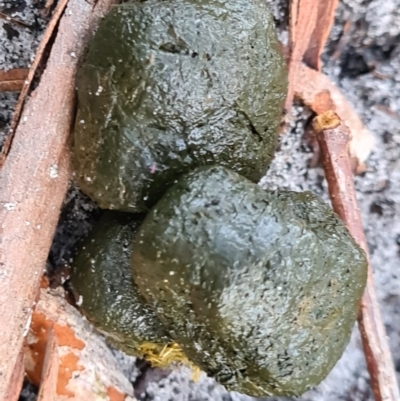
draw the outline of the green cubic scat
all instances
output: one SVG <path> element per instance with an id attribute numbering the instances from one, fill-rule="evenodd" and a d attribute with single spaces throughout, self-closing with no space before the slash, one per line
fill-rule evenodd
<path id="1" fill-rule="evenodd" d="M 189 359 L 228 388 L 251 396 L 298 395 L 318 384 L 330 371 L 343 353 L 356 318 L 358 307 L 366 281 L 366 259 L 362 250 L 357 246 L 344 225 L 330 208 L 310 192 L 305 193 L 266 191 L 236 173 L 222 167 L 199 168 L 181 178 L 162 198 L 146 217 L 135 239 L 132 264 L 135 280 L 143 296 L 155 307 L 155 311 L 173 339 L 180 345 Z"/>
<path id="2" fill-rule="evenodd" d="M 259 180 L 265 172 L 273 156 L 277 142 L 277 131 L 287 87 L 287 72 L 277 41 L 273 20 L 264 0 L 150 0 L 143 2 L 130 2 L 114 7 L 101 23 L 89 48 L 86 58 L 77 75 L 78 108 L 74 132 L 74 163 L 80 188 L 103 208 L 134 212 L 148 210 L 181 174 L 201 165 L 224 165 L 254 181 Z"/>
<path id="3" fill-rule="evenodd" d="M 140 348 L 143 343 L 167 344 L 171 341 L 165 330 L 151 308 L 145 303 L 132 279 L 131 265 L 131 248 L 133 239 L 143 217 L 138 217 L 123 213 L 113 212 L 106 212 L 97 223 L 90 234 L 80 245 L 73 263 L 73 271 L 71 277 L 71 283 L 78 297 L 81 310 L 95 326 L 100 331 L 114 344 L 129 354 L 141 355 Z"/>

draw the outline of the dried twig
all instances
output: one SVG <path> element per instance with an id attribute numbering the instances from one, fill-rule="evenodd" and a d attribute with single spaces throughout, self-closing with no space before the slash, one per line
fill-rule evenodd
<path id="1" fill-rule="evenodd" d="M 292 0 L 290 6 L 290 26 L 289 47 L 290 51 L 289 70 L 289 83 L 288 92 L 285 104 L 286 112 L 290 109 L 298 82 L 299 75 L 298 71 L 303 61 L 310 67 L 316 70 L 320 70 L 321 66 L 321 62 L 320 57 L 332 26 L 334 19 L 334 13 L 337 6 L 338 0 Z"/>
<path id="2" fill-rule="evenodd" d="M 72 401 L 76 400 L 93 401 L 124 401 L 133 400 L 134 389 L 129 381 L 122 373 L 118 367 L 118 363 L 102 337 L 94 331 L 90 323 L 82 317 L 78 310 L 65 301 L 63 291 L 60 287 L 57 291 L 40 290 L 40 298 L 34 312 L 25 350 L 26 371 L 30 380 L 35 384 L 40 386 L 39 401 Z"/>
<path id="3" fill-rule="evenodd" d="M 319 1 L 317 14 L 315 27 L 310 37 L 310 40 L 306 52 L 305 51 L 303 61 L 310 67 L 319 71 L 321 68 L 321 55 L 332 27 L 334 20 L 335 11 L 339 0 L 326 0 L 324 1 Z"/>
<path id="4" fill-rule="evenodd" d="M 334 14 L 338 0 L 292 0 L 290 7 L 291 18 L 290 23 L 290 42 L 289 85 L 285 108 L 288 112 L 291 106 L 294 96 L 298 97 L 318 114 L 331 109 L 335 110 L 349 128 L 352 135 L 350 145 L 350 151 L 355 170 L 361 170 L 374 145 L 374 140 L 371 134 L 365 127 L 351 105 L 341 93 L 339 89 L 324 75 L 318 71 L 321 66 L 320 56 L 325 44 L 334 20 Z"/>
<path id="5" fill-rule="evenodd" d="M 356 165 L 360 165 L 365 162 L 375 145 L 375 141 L 372 135 L 364 125 L 351 104 L 345 97 L 339 89 L 327 76 L 300 63 L 296 71 L 297 75 L 295 79 L 296 84 L 294 88 L 295 96 L 299 98 L 317 114 L 321 114 L 329 110 L 334 110 L 339 116 L 344 124 L 349 128 L 351 135 L 349 147 L 350 151 L 350 155 Z"/>
<path id="6" fill-rule="evenodd" d="M 26 28 L 31 28 L 31 26 L 23 21 L 20 20 L 12 17 L 2 12 L 0 12 L 0 19 L 3 19 L 12 23 L 19 26 Z"/>
<path id="7" fill-rule="evenodd" d="M 6 71 L 0 71 L 0 92 L 13 91 L 17 91 L 21 90 L 27 77 L 29 69 L 13 69 Z"/>
<path id="8" fill-rule="evenodd" d="M 363 228 L 362 221 L 356 198 L 349 155 L 349 132 L 347 127 L 341 123 L 340 117 L 331 110 L 315 118 L 314 124 L 321 150 L 325 172 L 333 207 L 336 212 L 345 223 L 350 232 L 356 241 L 365 252 L 369 261 L 368 248 Z M 367 365 L 371 379 L 371 384 L 376 401 L 399 401 L 400 397 L 394 366 L 374 289 L 374 282 L 371 267 L 368 261 L 368 276 L 366 288 L 361 304 L 358 319 Z"/>
<path id="9" fill-rule="evenodd" d="M 338 60 L 346 46 L 349 40 L 349 36 L 350 29 L 352 25 L 352 20 L 347 20 L 344 25 L 341 36 L 336 46 L 336 48 L 331 58 L 331 59 L 335 61 Z"/>
<path id="10" fill-rule="evenodd" d="M 113 0 L 103 0 L 90 2 L 86 0 L 70 0 L 67 11 L 60 21 L 57 36 L 53 42 L 46 68 L 35 91 L 28 100 L 16 131 L 13 145 L 0 174 L 0 322 L 7 322 L 1 326 L 2 340 L 0 344 L 0 400 L 6 401 L 5 396 L 23 340 L 24 331 L 28 326 L 43 270 L 68 184 L 69 174 L 69 156 L 67 141 L 73 119 L 74 103 L 74 81 L 78 60 L 84 50 L 88 33 L 94 31 L 96 22 L 100 19 L 102 12 L 111 6 Z"/>
<path id="11" fill-rule="evenodd" d="M 287 96 L 284 109 L 289 110 L 292 104 L 294 92 L 295 79 L 297 74 L 298 65 L 302 62 L 304 54 L 307 51 L 308 45 L 311 35 L 315 29 L 318 12 L 318 4 L 320 0 L 292 0 L 290 8 L 290 33 L 289 48 L 290 54 L 288 79 L 289 83 Z"/>
<path id="12" fill-rule="evenodd" d="M 20 119 L 26 97 L 27 97 L 32 81 L 41 62 L 46 48 L 51 38 L 53 37 L 54 31 L 57 26 L 62 15 L 69 0 L 60 0 L 60 1 L 55 10 L 43 36 L 36 53 L 35 58 L 29 70 L 29 73 L 24 81 L 18 101 L 16 105 L 10 125 L 9 133 L 5 139 L 2 150 L 0 154 L 0 170 L 4 164 L 6 158 L 11 146 L 14 136 L 15 131 Z"/>

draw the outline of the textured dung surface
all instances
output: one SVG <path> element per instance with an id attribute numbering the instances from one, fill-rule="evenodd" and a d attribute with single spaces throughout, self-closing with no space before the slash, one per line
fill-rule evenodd
<path id="1" fill-rule="evenodd" d="M 377 292 L 397 371 L 400 372 L 400 277 L 398 273 L 400 264 L 399 240 L 400 236 L 400 116 L 400 83 L 399 79 L 400 63 L 399 20 L 400 0 L 346 0 L 340 1 L 334 28 L 330 37 L 324 61 L 324 69 L 343 91 L 377 139 L 377 147 L 368 162 L 368 171 L 356 179 L 356 189 L 371 252 L 371 259 L 377 285 Z M 263 185 L 273 188 L 286 188 L 297 191 L 310 190 L 328 200 L 322 169 L 308 169 L 309 149 L 303 145 L 302 138 L 310 114 L 296 105 L 291 126 L 282 136 L 280 146 Z M 150 383 L 143 383 L 143 364 L 135 365 L 132 359 L 118 352 L 121 365 L 136 386 L 143 388 L 140 401 L 248 401 L 253 399 L 226 390 L 212 379 L 204 376 L 197 383 L 193 382 L 187 370 L 175 372 L 164 378 L 159 374 L 148 375 Z M 40 23 L 37 29 L 29 30 L 0 19 L 0 57 L 1 69 L 28 67 L 34 56 L 45 22 L 40 16 L 42 2 L 27 0 L 0 0 L 0 10 L 31 24 Z M 373 401 L 360 340 L 356 327 L 352 339 L 343 356 L 327 378 L 318 386 L 301 397 L 300 401 Z M 78 195 L 73 189 L 69 194 L 53 245 L 53 251 L 55 260 L 68 259 L 75 241 L 85 234 L 92 221 L 89 210 L 92 206 L 86 197 Z M 286 30 L 288 19 L 288 0 L 268 0 L 278 27 L 279 38 L 284 41 L 288 38 Z M 7 124 L 18 93 L 4 94 L 0 95 L 0 137 L 6 128 L 3 123 Z M 25 386 L 20 401 L 33 401 L 35 397 L 31 387 Z M 350 20 L 350 29 L 342 36 L 346 22 Z M 340 57 L 331 57 L 338 49 L 341 53 Z M 279 401 L 299 399 L 279 398 Z"/>
<path id="2" fill-rule="evenodd" d="M 346 229 L 329 207 L 309 192 L 303 193 L 266 191 L 235 173 L 221 167 L 203 167 L 180 179 L 164 196 L 148 214 L 136 237 L 133 249 L 133 263 L 134 277 L 141 292 L 153 306 L 173 338 L 181 345 L 192 360 L 228 388 L 253 396 L 272 395 L 298 395 L 320 382 L 329 372 L 340 357 L 348 342 L 366 279 L 366 261 L 363 253 L 353 241 Z"/>
<path id="3" fill-rule="evenodd" d="M 133 284 L 131 268 L 131 247 L 134 236 L 142 219 L 138 217 L 116 212 L 106 212 L 100 219 L 88 237 L 81 243 L 73 264 L 73 272 L 71 278 L 71 282 L 74 288 L 81 297 L 78 302 L 90 321 L 114 343 L 130 354 L 134 353 L 137 346 L 146 341 L 159 342 L 169 341 L 161 324 L 149 307 L 143 305 L 138 290 Z"/>
<path id="4" fill-rule="evenodd" d="M 279 50 L 272 18 L 263 0 L 170 0 L 166 1 L 150 0 L 143 3 L 133 2 L 114 8 L 101 24 L 91 45 L 85 62 L 78 75 L 78 111 L 75 128 L 75 162 L 79 187 L 102 207 L 127 211 L 142 211 L 153 204 L 180 174 L 200 165 L 220 164 L 228 167 L 255 181 L 261 178 L 270 162 L 277 143 L 277 130 L 286 89 L 286 70 Z"/>

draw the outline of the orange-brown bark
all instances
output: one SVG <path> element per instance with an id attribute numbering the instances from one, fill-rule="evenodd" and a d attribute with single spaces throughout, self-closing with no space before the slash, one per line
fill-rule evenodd
<path id="1" fill-rule="evenodd" d="M 67 141 L 73 119 L 74 105 L 74 80 L 78 61 L 84 50 L 85 44 L 101 15 L 112 4 L 113 0 L 102 0 L 97 3 L 84 0 L 70 0 L 68 6 L 59 23 L 56 37 L 53 42 L 46 68 L 37 87 L 26 103 L 15 132 L 15 136 L 4 165 L 0 173 L 0 322 L 8 322 L 2 326 L 2 340 L 0 344 L 0 400 L 5 401 L 6 392 L 23 342 L 24 334 L 28 329 L 41 278 L 69 180 L 69 153 Z"/>
<path id="2" fill-rule="evenodd" d="M 332 205 L 335 211 L 344 222 L 355 240 L 365 252 L 369 261 L 369 252 L 354 188 L 353 177 L 349 156 L 349 141 L 350 135 L 348 129 L 332 110 L 314 119 L 314 125 L 317 131 L 317 136 L 321 150 L 322 157 Z M 368 277 L 365 292 L 361 302 L 358 320 L 364 351 L 371 380 L 371 385 L 376 401 L 396 401 L 400 399 L 399 390 L 392 358 L 387 340 L 385 328 L 381 316 L 375 292 L 373 276 L 370 265 L 368 261 Z"/>

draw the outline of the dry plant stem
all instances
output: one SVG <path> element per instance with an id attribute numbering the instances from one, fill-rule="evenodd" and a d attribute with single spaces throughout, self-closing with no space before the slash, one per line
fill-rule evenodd
<path id="1" fill-rule="evenodd" d="M 2 12 L 0 12 L 0 19 L 2 19 L 8 21 L 9 21 L 14 24 L 25 28 L 30 28 L 32 27 L 28 24 L 20 20 L 13 18 L 6 14 Z"/>
<path id="2" fill-rule="evenodd" d="M 290 9 L 290 27 L 289 46 L 290 54 L 288 79 L 289 83 L 288 92 L 285 104 L 285 110 L 288 111 L 291 107 L 299 77 L 298 71 L 303 61 L 310 67 L 316 70 L 320 70 L 321 66 L 321 61 L 320 57 L 334 21 L 335 10 L 337 6 L 338 0 L 291 0 Z"/>
<path id="3" fill-rule="evenodd" d="M 351 104 L 337 86 L 325 75 L 320 72 L 314 70 L 301 63 L 296 72 L 297 75 L 295 81 L 296 83 L 294 88 L 295 96 L 299 98 L 317 114 L 321 114 L 329 110 L 335 111 L 345 125 L 349 128 L 351 133 L 350 148 L 350 157 L 360 163 L 364 163 L 375 145 L 375 141 L 372 135 L 365 126 Z"/>
<path id="4" fill-rule="evenodd" d="M 0 92 L 13 91 L 17 91 L 21 90 L 27 77 L 29 70 L 20 68 L 22 69 L 13 69 L 6 71 L 0 71 Z"/>
<path id="5" fill-rule="evenodd" d="M 333 207 L 336 212 L 345 223 L 353 237 L 365 252 L 369 260 L 368 248 L 363 228 L 361 216 L 356 199 L 353 178 L 349 156 L 349 132 L 346 126 L 339 121 L 336 127 L 325 128 L 320 125 L 317 134 L 322 156 L 325 172 Z M 376 401 L 399 401 L 400 398 L 396 374 L 377 300 L 374 287 L 374 281 L 370 265 L 368 261 L 368 277 L 365 292 L 361 303 L 358 320 L 364 351 L 371 380 L 371 384 Z"/>
<path id="6" fill-rule="evenodd" d="M 342 34 L 336 46 L 336 48 L 331 58 L 333 61 L 337 61 L 347 45 L 349 41 L 349 32 L 352 25 L 352 22 L 353 21 L 349 20 L 344 23 Z"/>
<path id="7" fill-rule="evenodd" d="M 73 119 L 74 103 L 74 81 L 78 60 L 83 52 L 88 32 L 95 30 L 95 23 L 99 18 L 96 6 L 87 0 L 70 0 L 67 11 L 61 20 L 46 67 L 38 86 L 28 101 L 15 133 L 14 141 L 4 165 L 0 172 L 0 322 L 7 322 L 2 327 L 0 347 L 0 401 L 8 401 L 6 393 L 23 341 L 24 334 L 29 327 L 29 321 L 38 291 L 40 281 L 69 180 L 69 155 L 67 141 Z M 106 9 L 112 4 L 111 0 L 99 0 L 100 10 Z"/>
<path id="8" fill-rule="evenodd" d="M 29 70 L 29 73 L 24 81 L 18 101 L 13 114 L 8 134 L 4 142 L 0 155 L 0 170 L 4 164 L 6 158 L 11 146 L 14 137 L 15 131 L 20 119 L 24 104 L 37 69 L 39 66 L 42 60 L 44 52 L 51 38 L 53 37 L 54 31 L 57 26 L 62 15 L 69 0 L 60 0 L 60 1 L 55 10 L 43 36 L 36 53 L 35 58 Z"/>
<path id="9" fill-rule="evenodd" d="M 311 35 L 307 50 L 304 55 L 304 62 L 310 67 L 319 71 L 322 65 L 321 58 L 320 58 L 333 24 L 335 15 L 335 11 L 339 0 L 325 0 L 323 1 L 319 0 L 316 23 L 313 33 Z"/>
<path id="10" fill-rule="evenodd" d="M 288 111 L 291 107 L 293 99 L 298 66 L 302 61 L 308 45 L 311 35 L 315 28 L 318 11 L 318 3 L 324 0 L 292 0 L 290 7 L 290 39 L 289 43 L 290 53 L 288 79 L 289 83 L 287 96 L 285 104 L 285 110 Z"/>

